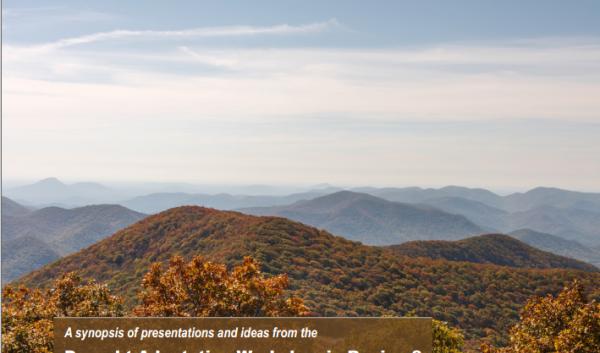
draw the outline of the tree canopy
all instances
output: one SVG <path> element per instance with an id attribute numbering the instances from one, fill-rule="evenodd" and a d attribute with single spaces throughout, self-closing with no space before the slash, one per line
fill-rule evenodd
<path id="1" fill-rule="evenodd" d="M 488 345 L 482 346 L 482 351 L 486 353 L 500 352 L 507 353 L 593 353 L 600 352 L 600 304 L 595 301 L 587 301 L 581 285 L 576 281 L 566 287 L 555 297 L 551 295 L 544 297 L 532 297 L 521 311 L 520 321 L 510 329 L 510 345 L 502 349 L 496 349 Z"/>
<path id="2" fill-rule="evenodd" d="M 9 353 L 51 353 L 53 349 L 53 317 L 109 317 L 122 316 L 124 312 L 121 299 L 112 295 L 107 287 L 92 281 L 86 282 L 73 273 L 69 273 L 56 281 L 51 289 L 44 290 L 27 288 L 22 286 L 16 288 L 8 286 L 3 289 L 2 312 L 2 352 Z"/>
<path id="3" fill-rule="evenodd" d="M 284 298 L 284 291 L 288 286 L 288 275 L 280 275 L 266 278 L 261 272 L 259 262 L 247 256 L 242 264 L 228 271 L 225 265 L 206 261 L 197 255 L 187 264 L 182 257 L 176 256 L 171 259 L 167 269 L 163 270 L 160 263 L 153 264 L 148 273 L 144 276 L 142 284 L 143 290 L 140 296 L 141 304 L 132 311 L 137 316 L 167 316 L 190 317 L 221 316 L 252 316 L 256 317 L 273 316 L 300 316 L 308 314 L 308 310 L 301 299 L 293 297 Z"/>

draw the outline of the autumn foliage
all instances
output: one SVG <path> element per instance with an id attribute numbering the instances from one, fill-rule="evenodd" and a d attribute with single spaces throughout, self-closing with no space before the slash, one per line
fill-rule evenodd
<path id="1" fill-rule="evenodd" d="M 122 316 L 124 313 L 120 298 L 111 295 L 107 287 L 91 281 L 86 283 L 74 274 L 70 273 L 57 280 L 52 289 L 45 290 L 31 289 L 24 287 L 15 288 L 8 286 L 3 289 L 2 312 L 2 352 L 9 353 L 49 353 L 53 351 L 53 317 L 107 317 Z"/>
<path id="2" fill-rule="evenodd" d="M 245 258 L 243 263 L 228 270 L 226 266 L 196 257 L 186 263 L 182 257 L 173 257 L 166 268 L 159 263 L 152 265 L 142 280 L 142 290 L 139 294 L 140 303 L 129 314 L 137 316 L 193 317 L 214 316 L 296 316 L 308 314 L 308 310 L 300 298 L 286 297 L 285 291 L 288 286 L 288 279 L 286 275 L 268 277 L 261 273 L 259 263 L 251 258 Z M 54 317 L 72 316 L 105 317 L 126 315 L 121 299 L 112 295 L 105 285 L 83 281 L 71 272 L 55 281 L 49 290 L 5 287 L 3 291 L 2 314 L 2 351 L 10 353 L 52 353 L 52 321 Z M 594 301 L 586 301 L 581 284 L 576 282 L 571 286 L 566 288 L 557 296 L 535 297 L 528 302 L 521 312 L 521 321 L 510 330 L 510 347 L 497 349 L 488 344 L 482 347 L 483 353 L 591 353 L 600 351 L 600 305 Z M 441 321 L 433 320 L 433 353 L 461 353 L 464 340 L 462 332 Z"/>
<path id="3" fill-rule="evenodd" d="M 144 277 L 140 296 L 141 304 L 134 309 L 132 314 L 139 316 L 175 316 L 179 317 L 228 316 L 300 316 L 308 312 L 301 299 L 292 297 L 284 299 L 284 291 L 288 285 L 288 276 L 282 275 L 266 278 L 259 269 L 259 263 L 250 258 L 245 258 L 243 263 L 229 272 L 224 265 L 203 261 L 199 256 L 187 263 L 180 257 L 172 257 L 168 269 L 163 271 L 160 264 L 154 264 Z M 107 287 L 91 281 L 86 283 L 73 273 L 69 273 L 54 282 L 51 289 L 44 290 L 21 287 L 15 288 L 8 286 L 3 289 L 2 314 L 2 352 L 11 353 L 49 353 L 53 351 L 53 317 L 112 317 L 125 315 L 121 299 L 112 295 Z"/>
<path id="4" fill-rule="evenodd" d="M 263 273 L 274 276 L 287 273 L 292 284 L 288 289 L 290 294 L 303 299 L 311 311 L 321 316 L 404 316 L 412 312 L 417 316 L 432 317 L 461 329 L 467 342 L 484 339 L 498 346 L 508 345 L 508 330 L 519 320 L 519 311 L 531 296 L 559 293 L 563 284 L 578 278 L 594 298 L 600 299 L 600 272 L 585 272 L 568 269 L 533 269 L 399 256 L 387 248 L 367 246 L 332 235 L 324 231 L 282 218 L 249 216 L 236 212 L 222 211 L 193 206 L 186 206 L 172 209 L 149 217 L 89 247 L 30 274 L 21 280 L 29 286 L 48 286 L 64 272 L 75 271 L 83 276 L 105 283 L 131 307 L 140 304 L 139 293 L 147 290 L 142 285 L 144 276 L 155 261 L 167 265 L 174 253 L 190 260 L 200 253 L 206 261 L 222 263 L 229 269 L 239 265 L 247 255 L 260 262 Z"/>
<path id="5" fill-rule="evenodd" d="M 432 320 L 433 353 L 461 353 L 464 343 L 464 338 L 462 332 L 458 329 L 450 327 L 447 323 L 436 320 Z"/>
<path id="6" fill-rule="evenodd" d="M 488 345 L 482 347 L 483 353 L 595 353 L 600 352 L 600 303 L 593 301 L 587 302 L 583 292 L 583 288 L 577 281 L 570 286 L 566 287 L 556 297 L 549 295 L 545 297 L 535 297 L 529 300 L 522 311 L 520 321 L 510 331 L 510 346 L 505 348 L 496 349 Z"/>
<path id="7" fill-rule="evenodd" d="M 140 296 L 141 304 L 134 309 L 133 314 L 140 316 L 158 316 L 195 317 L 218 316 L 252 316 L 256 317 L 275 316 L 301 316 L 308 312 L 301 299 L 292 297 L 284 299 L 283 294 L 288 285 L 288 276 L 282 275 L 265 278 L 260 271 L 259 265 L 254 259 L 246 257 L 241 265 L 229 272 L 225 265 L 204 261 L 199 255 L 186 264 L 182 258 L 177 256 L 171 259 L 168 269 L 163 271 L 160 263 L 154 264 L 142 281 L 143 291 Z"/>

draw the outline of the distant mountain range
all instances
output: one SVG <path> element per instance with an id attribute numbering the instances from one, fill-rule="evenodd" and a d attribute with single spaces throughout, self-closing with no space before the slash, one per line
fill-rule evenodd
<path id="1" fill-rule="evenodd" d="M 522 229 L 510 233 L 511 236 L 539 249 L 575 259 L 578 259 L 594 265 L 600 269 L 600 247 L 591 247 L 582 245 L 576 241 L 563 239 L 563 238 L 550 234 L 538 232 L 528 229 Z"/>
<path id="2" fill-rule="evenodd" d="M 6 190 L 7 195 L 12 195 L 32 206 L 64 204 L 70 207 L 89 200 L 112 199 L 116 203 L 142 213 L 156 213 L 166 209 L 183 205 L 199 205 L 226 210 L 239 209 L 258 214 L 276 214 L 296 219 L 369 244 L 386 244 L 408 240 L 444 239 L 449 240 L 463 238 L 473 234 L 486 232 L 509 233 L 518 229 L 528 229 L 575 241 L 589 248 L 600 248 L 600 194 L 539 187 L 526 192 L 502 196 L 488 190 L 455 186 L 450 186 L 437 189 L 413 187 L 403 188 L 355 188 L 350 191 L 369 195 L 404 205 L 404 214 L 399 209 L 386 215 L 377 213 L 385 208 L 381 203 L 369 205 L 364 200 L 355 218 L 347 207 L 343 213 L 338 209 L 317 208 L 321 214 L 312 214 L 308 206 L 301 210 L 293 210 L 302 206 L 302 202 L 312 207 L 317 205 L 309 202 L 341 190 L 331 185 L 320 185 L 313 190 L 287 195 L 244 195 L 189 193 L 156 193 L 129 198 L 118 199 L 125 194 L 95 183 L 65 184 L 52 177 L 33 184 Z M 436 216 L 430 227 L 423 227 L 423 222 L 436 215 L 444 214 L 444 220 Z M 270 188 L 262 186 L 243 190 L 265 191 Z M 452 224 L 452 226 L 439 231 L 443 224 Z M 588 261 L 589 255 L 577 259 Z M 391 221 L 400 215 L 402 220 Z M 472 224 L 464 223 L 464 217 Z M 462 227 L 465 232 L 460 236 Z"/>
<path id="3" fill-rule="evenodd" d="M 291 291 L 303 299 L 316 315 L 372 316 L 412 314 L 422 316 L 432 316 L 464 329 L 468 338 L 484 338 L 505 341 L 504 333 L 518 318 L 518 311 L 527 298 L 535 294 L 557 293 L 564 284 L 578 278 L 594 298 L 600 298 L 600 273 L 565 269 L 526 269 L 485 264 L 409 257 L 397 254 L 390 248 L 366 246 L 284 218 L 247 216 L 241 213 L 194 207 L 179 207 L 146 218 L 89 247 L 31 273 L 20 281 L 29 285 L 45 285 L 65 272 L 76 271 L 83 276 L 105 282 L 117 293 L 126 297 L 128 306 L 135 303 L 142 276 L 153 262 L 166 262 L 172 256 L 178 254 L 188 259 L 195 255 L 232 265 L 240 262 L 244 256 L 253 256 L 262 262 L 262 269 L 269 274 L 287 273 L 291 280 Z M 529 256 L 526 263 L 514 264 L 541 267 L 535 261 L 542 260 L 543 266 L 555 266 L 553 262 L 537 256 Z"/>
<path id="4" fill-rule="evenodd" d="M 462 261 L 491 264 L 524 268 L 567 268 L 596 272 L 600 269 L 587 263 L 540 250 L 510 236 L 499 234 L 487 234 L 456 241 L 413 241 L 391 246 L 392 251 L 397 254 L 412 257 L 423 257 L 435 259 L 443 259 L 451 261 Z"/>
<path id="5" fill-rule="evenodd" d="M 93 204 L 112 202 L 120 197 L 118 192 L 97 183 L 85 182 L 70 184 L 66 184 L 55 178 L 47 178 L 32 184 L 4 190 L 4 195 L 18 202 L 28 205 L 32 205 L 37 207 L 44 206 L 53 206 L 70 207 Z"/>
<path id="6" fill-rule="evenodd" d="M 155 213 L 163 211 L 167 209 L 184 205 L 199 205 L 225 210 L 230 210 L 247 207 L 255 207 L 281 205 L 286 205 L 301 200 L 308 200 L 326 194 L 330 189 L 324 189 L 317 191 L 312 191 L 282 196 L 276 196 L 266 195 L 262 196 L 244 195 L 217 194 L 213 195 L 205 194 L 171 193 L 158 193 L 141 196 L 121 202 L 124 206 L 134 210 L 146 213 Z"/>
<path id="7" fill-rule="evenodd" d="M 280 216 L 321 228 L 338 235 L 372 245 L 390 245 L 418 239 L 459 239 L 471 235 L 483 233 L 483 229 L 473 223 L 461 215 L 450 214 L 428 206 L 391 202 L 368 194 L 346 191 L 341 191 L 329 195 L 323 196 L 307 201 L 300 201 L 287 206 L 239 209 L 243 212 L 255 215 Z"/>
<path id="8" fill-rule="evenodd" d="M 581 209 L 600 213 L 600 193 L 588 193 L 572 191 L 555 188 L 541 187 L 535 188 L 524 193 L 515 193 L 505 196 L 501 196 L 485 189 L 469 188 L 457 186 L 448 186 L 437 189 L 426 189 L 417 187 L 401 188 L 357 188 L 356 191 L 368 193 L 391 201 L 411 203 L 425 203 L 429 200 L 452 197 L 475 201 L 508 212 L 518 212 L 545 206 L 552 206 L 560 208 L 568 208 Z"/>
<path id="9" fill-rule="evenodd" d="M 2 217 L 2 281 L 7 282 L 61 256 L 77 251 L 98 241 L 120 229 L 129 225 L 147 216 L 118 205 L 97 205 L 71 209 L 64 209 L 57 207 L 49 207 L 36 210 L 30 210 L 7 198 L 2 197 L 3 212 Z"/>

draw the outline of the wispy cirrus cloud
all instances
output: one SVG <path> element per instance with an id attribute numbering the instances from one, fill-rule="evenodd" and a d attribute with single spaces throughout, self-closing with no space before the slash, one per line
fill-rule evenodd
<path id="1" fill-rule="evenodd" d="M 207 168 L 215 179 L 233 181 L 239 174 L 264 182 L 265 171 L 275 179 L 296 180 L 296 171 L 316 182 L 324 170 L 332 180 L 351 183 L 360 175 L 372 182 L 395 184 L 397 175 L 408 183 L 468 183 L 475 185 L 483 179 L 499 185 L 512 175 L 526 185 L 574 185 L 597 187 L 599 137 L 600 85 L 600 39 L 579 40 L 568 38 L 527 43 L 448 43 L 421 47 L 357 48 L 210 46 L 202 41 L 194 41 L 194 35 L 249 35 L 253 33 L 273 33 L 273 27 L 255 27 L 248 33 L 230 27 L 226 30 L 197 31 L 156 35 L 161 31 L 123 37 L 77 38 L 49 47 L 47 51 L 16 55 L 27 47 L 3 47 L 4 126 L 8 132 L 5 162 L 14 174 L 28 175 L 28 169 L 51 176 L 56 168 L 84 177 L 81 171 L 110 177 L 106 164 L 130 177 L 165 169 L 165 178 L 176 178 L 182 175 L 203 176 Z M 93 45 L 78 47 L 86 42 L 132 39 L 127 46 Z M 143 36 L 154 39 L 138 47 L 135 41 Z M 319 30 L 305 24 L 306 33 Z"/>
<path id="2" fill-rule="evenodd" d="M 317 33 L 342 26 L 336 19 L 331 19 L 327 21 L 298 25 L 283 24 L 270 26 L 233 26 L 203 27 L 178 30 L 116 30 L 60 39 L 52 42 L 34 45 L 32 48 L 46 50 L 58 49 L 104 41 L 132 39 L 171 39 L 175 38 L 184 39 L 218 37 L 235 37 L 269 35 L 285 35 Z"/>

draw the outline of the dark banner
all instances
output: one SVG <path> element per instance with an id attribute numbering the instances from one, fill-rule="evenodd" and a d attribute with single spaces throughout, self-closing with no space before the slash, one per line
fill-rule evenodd
<path id="1" fill-rule="evenodd" d="M 430 318 L 56 318 L 55 323 L 55 353 L 432 353 L 432 323 Z"/>

